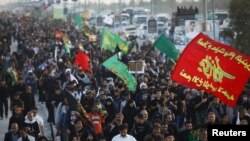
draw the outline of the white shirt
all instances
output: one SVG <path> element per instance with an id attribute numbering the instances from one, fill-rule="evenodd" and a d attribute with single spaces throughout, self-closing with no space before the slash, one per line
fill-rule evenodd
<path id="1" fill-rule="evenodd" d="M 75 91 L 72 93 L 73 97 L 75 97 L 76 100 L 80 101 L 83 94 L 83 92 L 82 91 L 78 92 L 80 91 Z"/>
<path id="2" fill-rule="evenodd" d="M 126 137 L 123 137 L 119 134 L 115 136 L 112 138 L 112 141 L 137 141 L 134 137 L 128 134 L 127 133 Z"/>
<path id="3" fill-rule="evenodd" d="M 44 126 L 44 121 L 41 116 L 37 115 L 34 117 L 32 118 L 37 121 L 40 126 Z"/>
<path id="4" fill-rule="evenodd" d="M 40 126 L 44 126 L 44 121 L 41 116 L 37 115 L 32 118 L 34 119 L 32 120 L 37 121 L 38 125 Z M 28 120 L 27 114 L 25 117 L 26 120 Z"/>
<path id="5" fill-rule="evenodd" d="M 35 138 L 33 136 L 29 135 L 28 136 L 29 141 L 35 141 Z M 19 137 L 17 141 L 23 141 L 22 137 Z"/>
<path id="6" fill-rule="evenodd" d="M 196 37 L 199 33 L 200 32 L 193 31 L 192 32 L 188 32 L 186 35 L 186 37 L 188 41 L 189 42 Z"/>

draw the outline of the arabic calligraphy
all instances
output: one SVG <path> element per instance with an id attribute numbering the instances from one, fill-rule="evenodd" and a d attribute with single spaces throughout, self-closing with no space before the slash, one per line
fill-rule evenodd
<path id="1" fill-rule="evenodd" d="M 244 59 L 241 55 L 237 55 L 235 58 L 238 62 L 238 64 L 242 64 L 246 70 L 247 69 L 249 72 L 250 70 L 250 64 L 249 64 L 247 59 Z"/>
<path id="2" fill-rule="evenodd" d="M 126 85 L 127 84 L 129 88 L 133 90 L 135 89 L 135 85 L 133 84 L 136 84 L 136 79 L 135 81 L 134 77 L 129 76 L 132 75 L 125 70 L 128 68 L 124 67 L 117 67 L 119 66 L 117 62 L 112 62 L 114 63 L 110 66 L 109 70 L 117 76 L 123 80 L 123 83 L 124 81 Z"/>
<path id="3" fill-rule="evenodd" d="M 184 68 L 180 73 L 180 75 L 188 80 L 189 83 L 191 80 L 191 76 L 186 73 L 185 72 Z"/>
<path id="4" fill-rule="evenodd" d="M 232 59 L 233 61 L 233 59 L 237 61 L 237 63 L 243 65 L 243 66 L 246 70 L 250 72 L 250 64 L 249 60 L 244 57 L 241 55 L 236 55 L 239 54 L 233 51 L 227 51 L 226 48 L 213 46 L 211 42 L 209 41 L 205 41 L 205 39 L 201 38 L 199 38 L 197 42 L 200 46 L 204 47 L 206 50 L 210 50 L 214 51 L 215 54 L 219 53 L 223 55 L 223 57 L 229 57 L 231 61 Z"/>
<path id="5" fill-rule="evenodd" d="M 206 76 L 208 80 L 209 79 L 213 76 L 213 80 L 216 82 L 218 82 L 222 83 L 223 76 L 224 77 L 225 77 L 229 79 L 235 79 L 235 76 L 232 75 L 222 70 L 222 69 L 219 64 L 219 60 L 217 56 L 213 60 L 211 56 L 206 56 L 206 58 L 201 60 L 200 64 L 199 62 L 200 67 L 198 67 L 198 71 L 201 72 L 203 72 L 205 76 Z"/>
<path id="6" fill-rule="evenodd" d="M 115 65 L 111 66 L 110 71 L 114 73 L 114 74 L 118 76 L 118 72 L 115 70 L 115 66 L 113 66 Z"/>
<path id="7" fill-rule="evenodd" d="M 225 57 L 229 56 L 230 58 L 231 61 L 236 55 L 236 53 L 234 52 L 225 52 L 223 56 Z"/>
<path id="8" fill-rule="evenodd" d="M 197 87 L 202 88 L 208 90 L 212 92 L 216 92 L 220 93 L 225 96 L 228 100 L 234 101 L 234 95 L 230 95 L 229 92 L 222 87 L 221 86 L 217 87 L 213 85 L 213 83 L 206 80 L 203 80 L 203 78 L 199 78 L 198 76 L 192 76 L 184 71 L 186 70 L 184 69 L 182 69 L 181 73 L 180 71 L 180 76 L 181 76 L 187 80 L 187 81 L 192 83 L 196 85 Z"/>
<path id="9" fill-rule="evenodd" d="M 125 82 L 127 82 L 127 78 L 123 76 L 121 76 L 119 74 L 115 69 L 114 67 L 116 66 L 114 64 L 110 69 L 110 71 L 114 73 L 116 75 L 121 77 L 120 78 Z"/>

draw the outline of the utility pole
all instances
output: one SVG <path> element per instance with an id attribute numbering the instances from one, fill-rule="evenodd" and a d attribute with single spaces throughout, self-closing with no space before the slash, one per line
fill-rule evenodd
<path id="1" fill-rule="evenodd" d="M 121 17 L 121 12 L 122 12 L 121 8 L 122 8 L 121 4 L 121 0 L 119 0 L 119 18 L 120 24 L 122 20 Z"/>
<path id="2" fill-rule="evenodd" d="M 203 0 L 203 31 L 206 32 L 207 30 L 207 0 Z"/>
<path id="3" fill-rule="evenodd" d="M 98 14 L 100 14 L 100 0 L 98 0 Z"/>
<path id="4" fill-rule="evenodd" d="M 214 0 L 212 0 L 212 4 L 213 18 L 213 35 L 215 41 L 215 5 Z"/>
<path id="5" fill-rule="evenodd" d="M 85 12 L 87 9 L 86 10 L 87 4 L 87 0 L 85 0 L 84 7 Z"/>
<path id="6" fill-rule="evenodd" d="M 153 0 L 151 0 L 151 15 L 153 15 Z"/>

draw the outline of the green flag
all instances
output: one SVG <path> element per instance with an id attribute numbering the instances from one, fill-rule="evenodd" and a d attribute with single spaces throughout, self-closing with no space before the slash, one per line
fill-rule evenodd
<path id="1" fill-rule="evenodd" d="M 80 31 L 83 31 L 83 21 L 80 15 L 81 14 L 77 14 L 74 18 L 74 21 L 75 23 L 78 27 Z"/>
<path id="2" fill-rule="evenodd" d="M 103 29 L 101 32 L 101 37 L 102 45 L 101 47 L 105 50 L 109 50 L 113 52 L 115 51 L 117 45 L 118 45 L 121 51 L 126 54 L 128 51 L 128 46 L 127 42 L 123 41 L 119 36 L 114 33 L 107 30 L 108 29 Z"/>
<path id="3" fill-rule="evenodd" d="M 118 60 L 117 55 L 115 55 L 111 57 L 103 63 L 101 64 L 104 66 L 113 73 L 117 75 L 118 77 L 122 79 L 129 89 L 131 91 L 135 91 L 136 89 L 136 85 L 137 83 L 134 77 L 131 73 L 129 73 L 127 66 L 123 64 L 123 63 Z"/>
<path id="4" fill-rule="evenodd" d="M 163 34 L 155 41 L 154 45 L 157 49 L 164 53 L 170 58 L 171 58 L 175 61 L 179 58 L 180 54 L 179 52 L 170 40 L 166 38 L 164 34 Z"/>
<path id="5" fill-rule="evenodd" d="M 64 19 L 65 17 L 63 13 L 63 8 L 59 6 L 53 6 L 53 18 L 56 19 Z"/>
<path id="6" fill-rule="evenodd" d="M 65 53 L 66 53 L 70 55 L 71 54 L 71 50 L 70 52 L 72 45 L 72 44 L 70 40 L 65 38 L 64 39 L 64 47 Z"/>
<path id="7" fill-rule="evenodd" d="M 71 52 L 70 51 L 71 47 L 71 43 L 65 43 L 65 53 L 70 54 Z"/>

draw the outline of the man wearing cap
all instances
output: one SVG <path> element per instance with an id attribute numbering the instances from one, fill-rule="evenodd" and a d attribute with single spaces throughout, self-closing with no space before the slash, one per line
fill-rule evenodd
<path id="1" fill-rule="evenodd" d="M 134 98 L 136 105 L 140 105 L 141 99 L 142 101 L 143 94 L 147 94 L 148 91 L 147 90 L 148 87 L 146 83 L 141 83 L 140 85 L 140 89 L 138 93 L 135 94 Z"/>
<path id="2" fill-rule="evenodd" d="M 66 83 L 71 81 L 75 81 L 77 85 L 78 83 L 78 81 L 74 75 L 72 74 L 72 70 L 68 68 L 65 70 L 65 73 L 67 81 Z"/>

